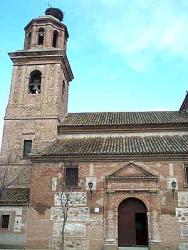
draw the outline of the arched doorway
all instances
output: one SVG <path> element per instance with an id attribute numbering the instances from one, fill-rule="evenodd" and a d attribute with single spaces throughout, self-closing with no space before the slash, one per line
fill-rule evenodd
<path id="1" fill-rule="evenodd" d="M 141 200 L 134 198 L 129 198 L 121 202 L 118 208 L 118 246 L 120 247 L 133 246 L 147 246 L 148 244 L 148 237 L 147 216 L 147 209 L 145 205 Z"/>

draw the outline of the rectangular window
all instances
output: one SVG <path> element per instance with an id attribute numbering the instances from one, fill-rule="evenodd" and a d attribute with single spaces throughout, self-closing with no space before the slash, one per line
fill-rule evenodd
<path id="1" fill-rule="evenodd" d="M 187 163 L 184 167 L 184 183 L 187 188 L 188 186 L 188 165 Z"/>
<path id="2" fill-rule="evenodd" d="M 31 154 L 32 146 L 32 140 L 24 140 L 24 144 L 23 155 L 24 158 L 28 158 L 29 154 L 30 152 Z"/>
<path id="3" fill-rule="evenodd" d="M 72 167 L 67 166 L 65 169 L 65 182 L 66 186 L 73 187 L 78 186 L 78 167 L 74 167 L 70 166 Z"/>
<path id="4" fill-rule="evenodd" d="M 1 215 L 0 228 L 4 229 L 8 229 L 9 223 L 9 221 L 10 215 Z"/>

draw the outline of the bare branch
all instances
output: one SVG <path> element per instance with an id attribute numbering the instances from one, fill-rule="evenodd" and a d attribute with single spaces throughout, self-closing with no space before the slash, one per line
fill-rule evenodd
<path id="1" fill-rule="evenodd" d="M 61 231 L 61 240 L 62 240 L 61 244 L 61 248 L 64 250 L 65 248 L 65 229 L 68 218 L 68 212 L 70 208 L 71 202 L 71 197 L 73 192 L 74 186 L 68 185 L 67 185 L 64 174 L 64 168 L 62 168 L 61 171 L 62 172 L 60 181 L 60 185 L 59 196 L 61 203 L 61 208 L 63 220 L 63 223 Z"/>
<path id="2" fill-rule="evenodd" d="M 19 194 L 15 192 L 10 192 L 12 188 L 18 188 L 14 190 L 18 190 L 20 183 L 23 185 L 23 181 L 26 177 L 26 173 L 28 173 L 28 170 L 23 166 L 16 166 L 11 164 L 12 154 L 11 156 L 11 152 L 6 159 L 3 159 L 2 163 L 0 166 L 0 204 L 1 204 L 3 200 L 3 203 L 7 203 L 11 200 L 14 200 L 13 197 L 14 195 L 15 197 L 15 201 L 17 199 Z"/>

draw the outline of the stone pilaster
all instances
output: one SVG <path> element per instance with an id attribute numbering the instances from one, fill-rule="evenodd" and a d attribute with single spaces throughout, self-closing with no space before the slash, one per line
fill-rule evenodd
<path id="1" fill-rule="evenodd" d="M 115 224 L 118 222 L 115 222 L 114 211 L 111 207 L 110 209 L 110 198 L 113 194 L 114 193 L 109 193 L 107 197 L 107 204 L 106 221 L 106 230 L 105 235 L 104 250 L 116 250 L 118 249 L 117 245 L 117 241 L 115 237 Z"/>
<path id="2" fill-rule="evenodd" d="M 164 249 L 162 245 L 162 242 L 160 238 L 159 221 L 160 217 L 159 219 L 159 212 L 157 210 L 153 210 L 151 211 L 150 224 L 151 222 L 150 227 L 151 237 L 150 246 L 150 250 L 160 250 Z"/>

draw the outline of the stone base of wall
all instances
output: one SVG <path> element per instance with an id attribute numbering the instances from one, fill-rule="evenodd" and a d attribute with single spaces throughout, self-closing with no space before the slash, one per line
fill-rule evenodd
<path id="1" fill-rule="evenodd" d="M 17 233 L 5 231 L 1 231 L 0 236 L 0 249 L 23 249 L 25 244 L 25 234 L 21 233 Z"/>
<path id="2" fill-rule="evenodd" d="M 164 246 L 159 243 L 154 243 L 150 245 L 149 249 L 152 250 L 165 250 Z"/>
<path id="3" fill-rule="evenodd" d="M 118 247 L 113 245 L 104 245 L 104 246 L 103 250 L 118 250 Z"/>
<path id="4" fill-rule="evenodd" d="M 188 242 L 181 242 L 179 245 L 179 250 L 187 250 L 188 248 Z"/>
<path id="5" fill-rule="evenodd" d="M 106 239 L 105 241 L 103 250 L 118 250 L 117 244 L 115 239 Z"/>

